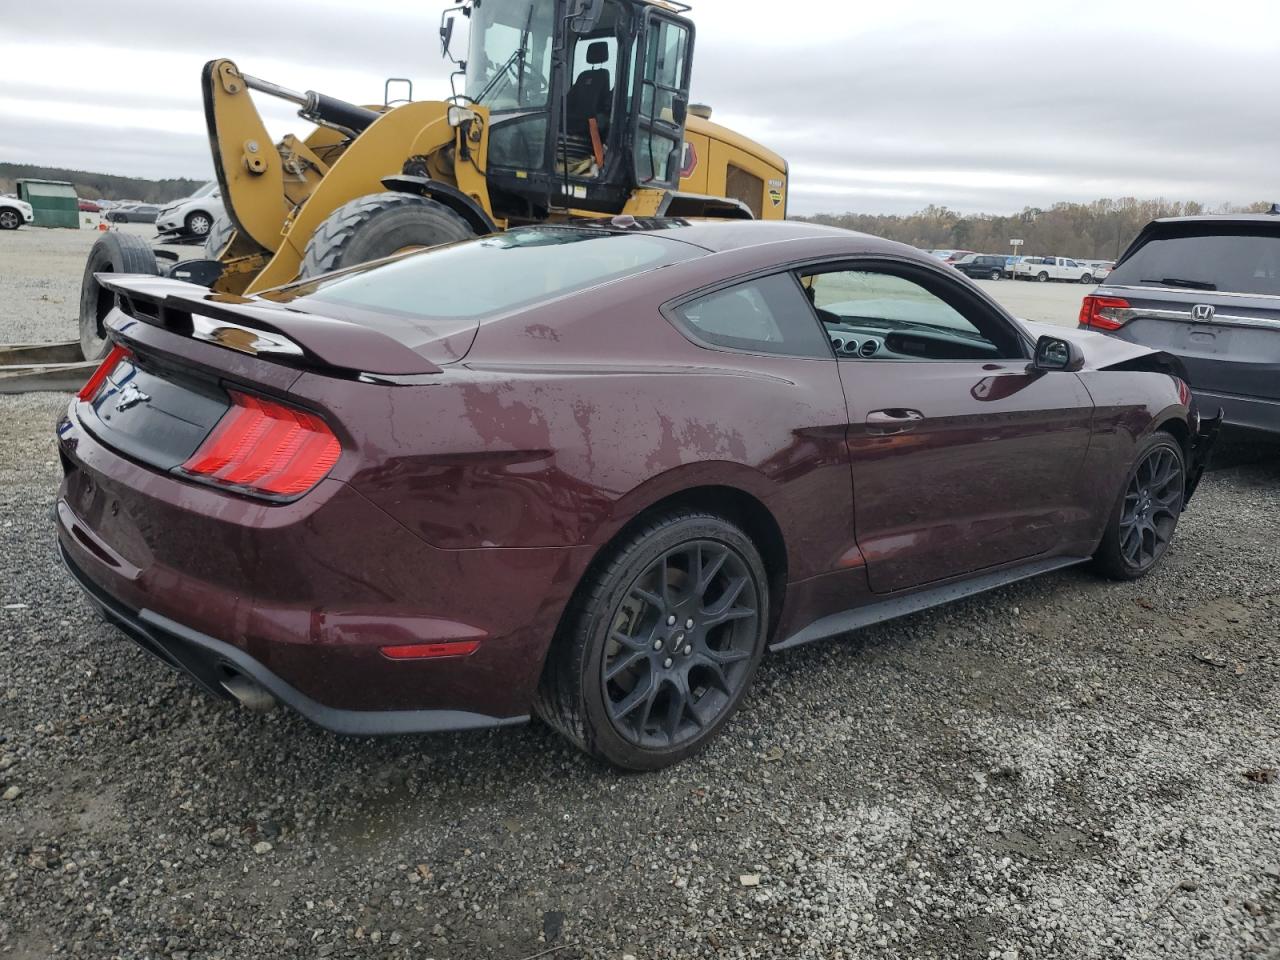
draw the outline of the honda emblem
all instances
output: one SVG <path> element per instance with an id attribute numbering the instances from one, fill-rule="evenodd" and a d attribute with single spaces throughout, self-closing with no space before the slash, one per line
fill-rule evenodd
<path id="1" fill-rule="evenodd" d="M 1198 304 L 1193 307 L 1191 313 L 1193 321 L 1209 321 L 1213 319 L 1215 311 L 1214 306 L 1206 304 Z"/>

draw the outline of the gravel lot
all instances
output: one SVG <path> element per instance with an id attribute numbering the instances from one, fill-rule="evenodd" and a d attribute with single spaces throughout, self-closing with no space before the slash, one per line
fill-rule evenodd
<path id="1" fill-rule="evenodd" d="M 709 752 L 667 773 L 625 777 L 582 758 L 540 725 L 494 733 L 371 741 L 338 739 L 283 711 L 260 717 L 207 699 L 95 618 L 58 567 L 48 518 L 59 474 L 51 432 L 64 395 L 0 396 L 0 543 L 6 559 L 0 599 L 0 957 L 58 956 L 206 960 L 251 957 L 578 958 L 1131 958 L 1280 956 L 1280 783 L 1266 782 L 1280 763 L 1280 536 L 1280 454 L 1251 442 L 1238 445 L 1203 485 L 1162 571 L 1140 584 L 1111 585 L 1077 569 L 766 660 L 744 710 Z M 75 291 L 65 278 L 30 291 Z M 15 282 L 6 257 L 5 297 Z"/>
<path id="2" fill-rule="evenodd" d="M 97 216 L 92 216 L 95 225 L 76 230 L 23 227 L 17 230 L 0 232 L 0 303 L 5 307 L 0 314 L 0 343 L 14 344 L 51 342 L 79 339 L 77 323 L 81 280 L 89 250 L 100 234 L 96 228 Z M 156 235 L 155 226 L 147 224 L 120 224 L 114 228 L 150 239 Z M 199 247 L 163 245 L 163 249 L 175 251 L 184 259 L 202 255 Z"/>

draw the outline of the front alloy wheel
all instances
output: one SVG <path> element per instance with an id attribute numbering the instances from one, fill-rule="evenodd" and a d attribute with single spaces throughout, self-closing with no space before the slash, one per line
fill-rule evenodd
<path id="1" fill-rule="evenodd" d="M 1138 452 L 1095 558 L 1096 565 L 1103 574 L 1116 579 L 1138 579 L 1154 569 L 1166 553 L 1175 531 L 1185 500 L 1186 478 L 1184 454 L 1176 439 L 1167 433 L 1157 432 L 1145 440 Z"/>
<path id="2" fill-rule="evenodd" d="M 1150 567 L 1163 555 L 1172 537 L 1182 505 L 1185 480 L 1181 462 L 1174 452 L 1158 446 L 1143 459 L 1131 477 L 1125 494 L 1120 525 L 1120 549 L 1127 562 L 1136 568 Z"/>

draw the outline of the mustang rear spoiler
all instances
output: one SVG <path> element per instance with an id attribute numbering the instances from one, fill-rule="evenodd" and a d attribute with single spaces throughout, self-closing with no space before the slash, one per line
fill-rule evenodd
<path id="1" fill-rule="evenodd" d="M 236 296 L 216 293 L 197 285 L 162 277 L 105 273 L 94 275 L 103 286 L 118 294 L 118 306 L 128 317 L 183 335 L 290 366 L 388 376 L 408 376 L 441 373 L 441 368 L 399 341 L 379 331 L 352 322 L 295 311 Z"/>

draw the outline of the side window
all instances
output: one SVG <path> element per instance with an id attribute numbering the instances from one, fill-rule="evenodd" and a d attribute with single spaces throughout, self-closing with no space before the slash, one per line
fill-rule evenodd
<path id="1" fill-rule="evenodd" d="M 690 338 L 707 345 L 746 352 L 805 357 L 831 358 L 831 349 L 793 276 L 789 274 L 780 274 L 749 281 L 711 293 L 680 305 L 672 313 Z"/>
<path id="2" fill-rule="evenodd" d="M 941 279 L 916 280 L 894 273 L 871 270 L 842 270 L 801 274 L 801 282 L 839 356 L 875 360 L 989 360 L 1020 357 L 1024 354 L 1016 335 L 1004 323 L 973 304 L 964 303 L 964 291 Z"/>

